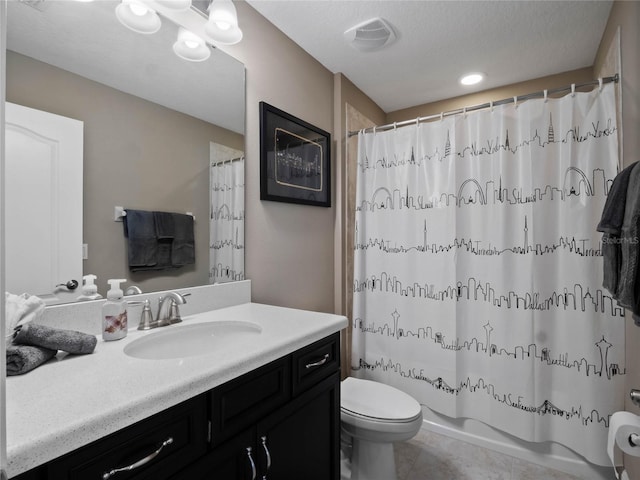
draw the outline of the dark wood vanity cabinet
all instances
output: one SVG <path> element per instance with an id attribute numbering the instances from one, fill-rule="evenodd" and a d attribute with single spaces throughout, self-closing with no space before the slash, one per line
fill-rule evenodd
<path id="1" fill-rule="evenodd" d="M 212 393 L 212 448 L 211 452 L 174 478 L 182 480 L 209 480 L 213 479 L 238 480 L 274 479 L 337 480 L 339 476 L 339 384 L 339 335 L 335 334 L 222 386 Z"/>
<path id="2" fill-rule="evenodd" d="M 340 434 L 339 387 L 339 334 L 336 333 L 207 392 L 14 478 L 18 480 L 192 480 L 274 480 L 339 480 L 339 438 Z M 141 464 L 135 468 L 125 470 L 125 466 Z"/>

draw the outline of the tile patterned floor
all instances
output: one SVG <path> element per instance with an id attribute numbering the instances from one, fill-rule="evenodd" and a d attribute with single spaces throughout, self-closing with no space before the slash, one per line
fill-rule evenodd
<path id="1" fill-rule="evenodd" d="M 553 470 L 503 454 L 431 432 L 423 428 L 413 440 L 395 445 L 396 467 L 398 474 L 398 480 L 582 480 L 577 477 Z"/>

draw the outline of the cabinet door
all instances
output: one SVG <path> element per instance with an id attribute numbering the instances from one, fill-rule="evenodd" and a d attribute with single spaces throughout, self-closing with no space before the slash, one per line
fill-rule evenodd
<path id="1" fill-rule="evenodd" d="M 326 379 L 258 424 L 257 431 L 257 454 L 259 466 L 259 480 L 339 480 L 339 373 L 337 372 Z"/>
<path id="2" fill-rule="evenodd" d="M 208 455 L 173 477 L 171 480 L 257 480 L 257 469 L 255 443 L 255 429 L 250 429 L 234 437 L 216 448 Z"/>
<path id="3" fill-rule="evenodd" d="M 212 443 L 214 447 L 223 443 L 245 429 L 256 423 L 260 419 L 288 401 L 291 393 L 290 357 L 283 357 L 251 372 L 228 382 L 214 389 L 211 396 Z"/>

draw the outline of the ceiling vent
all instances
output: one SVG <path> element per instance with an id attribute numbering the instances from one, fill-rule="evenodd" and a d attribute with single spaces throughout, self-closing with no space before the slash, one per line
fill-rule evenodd
<path id="1" fill-rule="evenodd" d="M 386 21 L 381 18 L 375 18 L 357 25 L 344 32 L 345 39 L 356 49 L 365 52 L 369 52 L 379 50 L 390 44 L 397 38 L 391 26 Z"/>

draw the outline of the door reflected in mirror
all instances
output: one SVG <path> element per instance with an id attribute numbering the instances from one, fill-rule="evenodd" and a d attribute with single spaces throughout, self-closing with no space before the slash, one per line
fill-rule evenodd
<path id="1" fill-rule="evenodd" d="M 127 278 L 124 288 L 137 284 L 144 292 L 187 287 L 244 278 L 244 268 L 237 256 L 244 258 L 244 204 L 215 204 L 213 177 L 214 166 L 244 157 L 244 106 L 245 96 L 244 65 L 218 49 L 212 49 L 210 58 L 203 62 L 188 62 L 175 55 L 172 50 L 179 28 L 163 17 L 161 30 L 152 35 L 140 35 L 123 27 L 114 15 L 118 1 L 108 0 L 90 3 L 66 1 L 42 3 L 38 9 L 24 2 L 8 2 L 6 101 L 80 121 L 84 124 L 83 153 L 82 242 L 88 257 L 82 261 L 83 274 L 96 274 L 99 293 L 105 296 L 108 278 Z M 114 221 L 114 206 L 152 211 L 191 212 L 195 215 L 195 239 L 196 263 L 172 270 L 153 272 L 129 272 L 123 223 Z M 244 176 L 236 171 L 233 186 L 241 185 L 244 200 Z M 18 257 L 30 254 L 13 247 L 5 255 Z M 229 247 L 233 256 L 222 255 L 222 245 Z M 64 283 L 70 279 L 62 278 L 56 284 Z"/>

